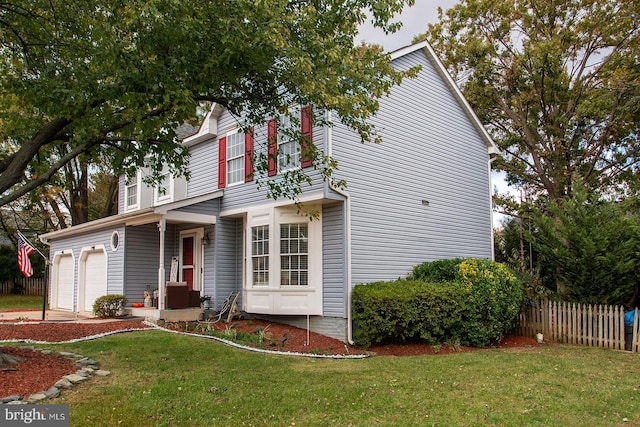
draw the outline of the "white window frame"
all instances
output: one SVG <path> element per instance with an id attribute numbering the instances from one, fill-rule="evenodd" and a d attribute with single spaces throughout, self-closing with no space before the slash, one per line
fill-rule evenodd
<path id="1" fill-rule="evenodd" d="M 229 186 L 240 184 L 245 182 L 245 133 L 241 132 L 239 128 L 226 133 L 226 185 Z M 234 148 L 240 147 L 239 154 L 237 152 L 233 155 L 230 155 L 230 150 L 233 146 Z M 235 163 L 241 166 L 232 170 L 231 165 Z M 237 175 L 235 180 L 231 180 L 234 173 Z M 231 142 L 236 139 L 240 141 L 233 141 L 234 147 Z"/>
<path id="2" fill-rule="evenodd" d="M 140 207 L 141 191 L 141 175 L 138 170 L 135 177 L 131 179 L 125 177 L 124 194 L 124 203 L 125 211 L 128 211 L 137 209 Z M 135 188 L 135 203 L 131 204 L 129 202 L 130 196 L 129 198 L 130 190 Z"/>
<path id="3" fill-rule="evenodd" d="M 279 223 L 279 245 L 280 267 L 280 287 L 309 286 L 309 223 Z M 286 228 L 288 231 L 287 236 L 283 238 L 283 232 Z M 304 226 L 304 234 L 300 237 L 300 229 Z M 291 233 L 294 229 L 299 233 L 292 237 Z M 303 266 L 303 260 L 305 261 Z"/>
<path id="4" fill-rule="evenodd" d="M 277 170 L 279 174 L 292 170 L 301 168 L 300 149 L 298 141 L 292 139 L 291 133 L 295 134 L 300 132 L 300 118 L 301 110 L 299 106 L 294 106 L 289 109 L 289 115 L 281 114 L 277 126 Z M 292 120 L 295 116 L 296 120 Z"/>
<path id="5" fill-rule="evenodd" d="M 247 212 L 245 227 L 245 284 L 244 289 L 246 294 L 245 309 L 251 313 L 294 315 L 322 315 L 323 310 L 322 299 L 322 264 L 323 260 L 322 245 L 322 217 L 311 219 L 307 216 L 298 213 L 297 208 L 291 206 L 281 207 L 260 208 Z M 307 283 L 303 285 L 292 285 L 282 284 L 282 261 L 280 232 L 281 226 L 287 224 L 305 224 L 308 230 L 307 241 Z M 269 279 L 267 284 L 254 285 L 253 254 L 254 255 L 252 229 L 257 226 L 269 226 L 269 257 L 268 261 Z M 309 209 L 321 211 L 321 206 L 309 206 Z"/>
<path id="6" fill-rule="evenodd" d="M 161 179 L 155 187 L 154 185 L 154 203 L 165 203 L 173 201 L 174 191 L 174 181 L 173 174 L 170 173 L 169 169 L 165 166 L 161 174 Z M 166 189 L 165 193 L 161 194 L 162 183 L 166 183 L 165 187 Z"/>
<path id="7" fill-rule="evenodd" d="M 255 225 L 251 227 L 251 271 L 250 278 L 252 287 L 268 287 L 270 278 L 270 245 L 271 231 L 268 224 L 264 224 L 262 225 Z M 260 260 L 263 260 L 263 268 L 256 269 L 256 261 Z M 263 280 L 259 281 L 256 280 L 256 272 L 258 275 L 262 274 Z M 266 239 L 264 233 L 266 230 Z M 261 236 L 258 234 L 262 232 Z"/>

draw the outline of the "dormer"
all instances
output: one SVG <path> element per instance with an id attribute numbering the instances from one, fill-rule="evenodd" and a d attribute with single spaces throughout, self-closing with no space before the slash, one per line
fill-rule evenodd
<path id="1" fill-rule="evenodd" d="M 184 139 L 183 144 L 188 147 L 190 147 L 202 142 L 218 137 L 218 119 L 224 108 L 219 103 L 214 103 L 202 123 L 197 133 Z"/>

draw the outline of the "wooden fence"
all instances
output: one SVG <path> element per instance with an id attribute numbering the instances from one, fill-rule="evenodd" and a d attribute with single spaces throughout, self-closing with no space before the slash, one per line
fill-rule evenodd
<path id="1" fill-rule="evenodd" d="M 17 294 L 36 296 L 42 296 L 44 287 L 45 279 L 44 277 L 32 277 L 30 278 L 19 278 L 16 280 L 6 280 L 0 281 L 0 295 L 14 293 L 14 288 L 21 289 Z"/>
<path id="2" fill-rule="evenodd" d="M 632 326 L 625 326 L 624 320 L 625 316 L 624 309 L 619 306 L 589 305 L 542 300 L 535 301 L 521 312 L 516 330 L 520 335 L 536 337 L 538 333 L 543 334 L 543 340 L 572 344 L 626 350 L 640 353 L 640 339 L 639 310 L 635 309 Z"/>

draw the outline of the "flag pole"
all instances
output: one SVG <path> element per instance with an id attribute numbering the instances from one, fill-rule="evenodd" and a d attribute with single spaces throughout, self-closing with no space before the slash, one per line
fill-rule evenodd
<path id="1" fill-rule="evenodd" d="M 43 294 L 42 317 L 43 322 L 45 317 L 47 298 L 48 271 L 49 259 L 36 247 L 28 240 L 20 230 L 17 230 L 18 235 L 36 251 L 43 259 L 45 263 L 45 267 L 43 287 Z"/>

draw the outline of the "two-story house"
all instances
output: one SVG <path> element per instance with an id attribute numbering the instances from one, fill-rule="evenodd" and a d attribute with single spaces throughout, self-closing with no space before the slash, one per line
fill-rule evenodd
<path id="1" fill-rule="evenodd" d="M 190 180 L 174 179 L 169 173 L 157 188 L 149 188 L 142 182 L 143 169 L 134 180 L 121 179 L 118 215 L 47 234 L 41 237 L 51 245 L 50 308 L 88 313 L 97 296 L 124 293 L 130 301 L 142 301 L 144 291 L 159 288 L 159 308 L 149 310 L 163 317 L 165 284 L 172 276 L 202 295 L 212 296 L 217 307 L 233 291 L 240 292 L 240 308 L 246 312 L 305 327 L 308 321 L 312 330 L 347 341 L 350 337 L 350 295 L 354 284 L 404 277 L 414 265 L 431 260 L 456 257 L 492 258 L 491 155 L 499 152 L 427 41 L 393 52 L 392 64 L 400 70 L 421 64 L 417 78 L 406 80 L 382 101 L 374 122 L 383 139 L 383 144 L 361 144 L 357 135 L 339 122 L 330 127 L 310 124 L 309 115 L 331 115 L 308 106 L 299 107 L 302 131 L 315 146 L 340 162 L 336 177 L 348 181 L 347 189 L 334 189 L 300 154 L 298 144 L 286 138 L 286 120 L 272 120 L 243 134 L 238 118 L 219 106 L 214 106 L 197 132 L 183 139 L 190 152 Z M 272 151 L 267 179 L 281 179 L 284 170 L 306 167 L 313 181 L 299 198 L 307 210 L 318 212 L 315 218 L 300 214 L 291 200 L 270 200 L 255 182 L 251 157 L 260 146 Z"/>

